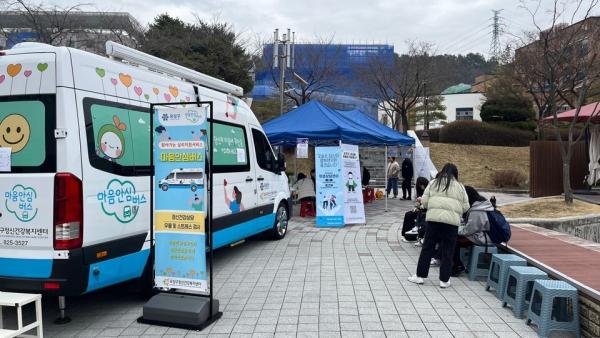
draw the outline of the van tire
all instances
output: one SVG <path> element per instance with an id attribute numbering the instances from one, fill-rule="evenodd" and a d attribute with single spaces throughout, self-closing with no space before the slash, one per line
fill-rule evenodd
<path id="1" fill-rule="evenodd" d="M 163 184 L 162 186 L 161 184 L 161 188 L 163 191 L 167 191 L 168 190 L 168 186 L 167 184 Z"/>
<path id="2" fill-rule="evenodd" d="M 275 218 L 275 222 L 273 228 L 271 232 L 271 237 L 276 240 L 283 239 L 287 233 L 288 222 L 289 220 L 288 214 L 288 210 L 287 206 L 283 203 L 279 203 L 276 211 Z"/>
<path id="3" fill-rule="evenodd" d="M 197 186 L 196 185 L 192 185 L 191 187 L 191 191 L 194 192 L 197 190 Z"/>

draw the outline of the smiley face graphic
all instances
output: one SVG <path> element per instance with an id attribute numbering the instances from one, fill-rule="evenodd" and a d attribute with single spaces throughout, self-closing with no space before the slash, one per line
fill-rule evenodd
<path id="1" fill-rule="evenodd" d="M 30 138 L 30 126 L 27 120 L 22 115 L 16 114 L 10 114 L 3 119 L 0 123 L 0 147 L 8 147 L 12 149 L 12 153 L 17 153 L 26 147 Z"/>

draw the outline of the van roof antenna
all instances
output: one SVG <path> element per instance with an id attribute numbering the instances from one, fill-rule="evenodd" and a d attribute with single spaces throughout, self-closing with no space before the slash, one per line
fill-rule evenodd
<path id="1" fill-rule="evenodd" d="M 106 54 L 110 57 L 119 60 L 124 60 L 134 64 L 140 65 L 156 71 L 162 72 L 170 75 L 175 76 L 196 84 L 222 92 L 240 97 L 243 96 L 243 88 L 185 67 L 176 64 L 111 41 L 106 41 Z"/>

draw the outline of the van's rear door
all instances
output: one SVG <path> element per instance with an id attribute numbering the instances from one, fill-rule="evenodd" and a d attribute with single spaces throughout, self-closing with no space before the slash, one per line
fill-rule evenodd
<path id="1" fill-rule="evenodd" d="M 0 211 L 0 277 L 17 277 L 44 278 L 50 276 L 52 268 L 54 229 L 54 184 L 56 169 L 56 143 L 54 133 L 56 126 L 56 80 L 55 53 L 9 54 L 0 57 L 0 148 Z M 8 153 L 10 158 L 1 158 Z"/>

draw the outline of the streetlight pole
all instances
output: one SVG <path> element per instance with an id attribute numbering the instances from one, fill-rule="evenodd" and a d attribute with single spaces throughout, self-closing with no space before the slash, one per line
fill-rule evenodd
<path id="1" fill-rule="evenodd" d="M 424 129 L 426 133 L 428 133 L 429 127 L 428 105 L 427 87 L 427 83 L 425 81 L 423 85 L 424 89 L 424 100 L 425 108 L 424 125 Z"/>
<path id="2" fill-rule="evenodd" d="M 278 68 L 280 73 L 279 76 L 280 102 L 280 115 L 282 115 L 284 111 L 285 80 L 285 72 L 286 68 L 293 69 L 294 65 L 294 54 L 295 32 L 291 32 L 288 27 L 287 34 L 283 32 L 281 41 L 279 38 L 279 29 L 275 29 L 274 33 L 273 52 L 273 69 Z"/>

